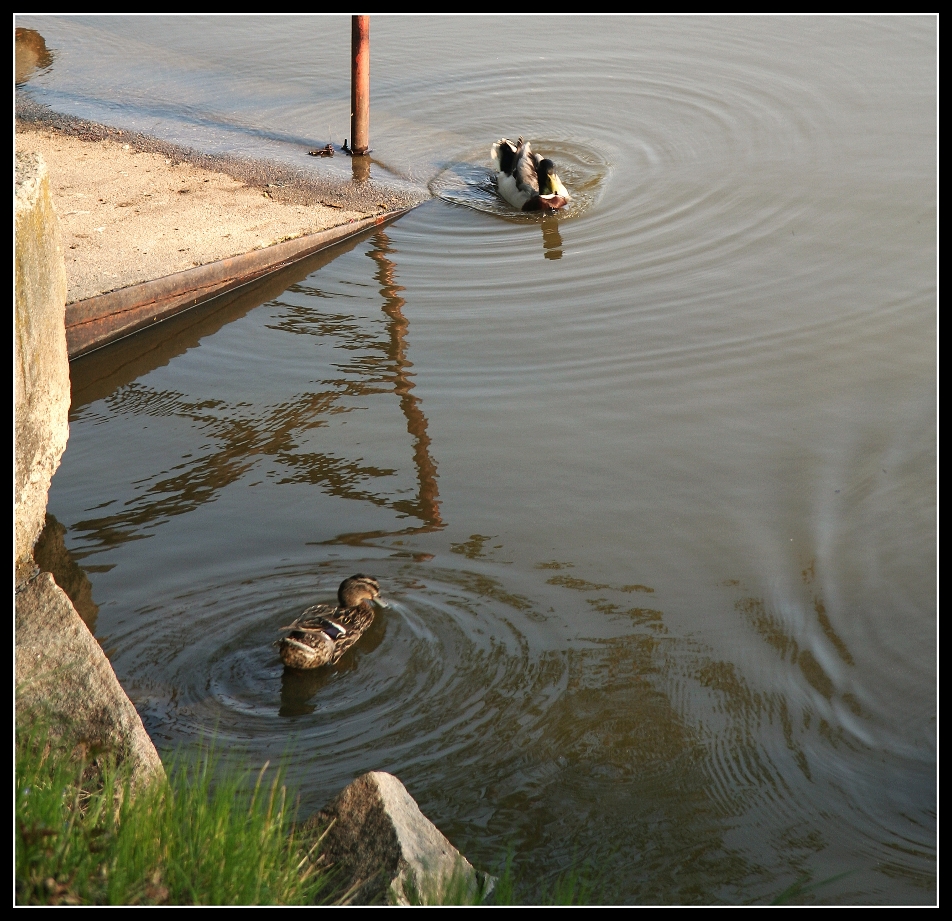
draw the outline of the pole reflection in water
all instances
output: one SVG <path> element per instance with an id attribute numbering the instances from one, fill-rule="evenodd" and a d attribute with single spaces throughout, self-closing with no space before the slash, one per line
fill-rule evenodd
<path id="1" fill-rule="evenodd" d="M 388 256 L 394 252 L 386 231 L 379 231 L 373 236 L 374 245 L 368 254 L 377 264 L 376 277 L 384 300 L 383 311 L 391 318 L 388 356 L 394 366 L 394 379 L 395 391 L 400 399 L 400 407 L 407 420 L 407 430 L 413 439 L 413 454 L 419 486 L 418 499 L 406 509 L 427 523 L 424 528 L 415 530 L 435 530 L 443 526 L 439 508 L 439 494 L 437 484 L 436 464 L 430 454 L 430 439 L 427 433 L 428 424 L 419 399 L 412 394 L 414 386 L 409 370 L 414 365 L 407 357 L 407 334 L 410 322 L 403 315 L 405 300 L 399 293 L 404 289 L 395 282 L 395 264 Z"/>
<path id="2" fill-rule="evenodd" d="M 389 339 L 386 349 L 389 362 L 393 365 L 392 380 L 395 392 L 400 397 L 400 407 L 407 421 L 407 430 L 413 440 L 413 459 L 417 474 L 418 492 L 415 500 L 397 500 L 386 503 L 392 508 L 423 521 L 424 525 L 392 531 L 378 530 L 337 535 L 329 543 L 356 545 L 383 537 L 424 533 L 441 529 L 445 526 L 440 513 L 436 470 L 437 466 L 431 455 L 427 420 L 421 408 L 420 400 L 412 394 L 414 384 L 409 370 L 414 365 L 407 357 L 407 332 L 410 322 L 402 315 L 406 300 L 398 293 L 404 289 L 395 282 L 395 264 L 389 257 L 394 251 L 387 234 L 381 230 L 373 235 L 373 245 L 368 254 L 378 265 L 374 277 L 379 283 L 384 302 L 383 310 L 391 321 L 388 325 Z M 430 558 L 421 554 L 420 559 Z"/>
<path id="3" fill-rule="evenodd" d="M 353 182 L 359 185 L 369 180 L 371 171 L 371 157 L 368 155 L 356 155 L 351 157 L 352 173 Z"/>
<path id="4" fill-rule="evenodd" d="M 410 373 L 413 364 L 407 356 L 409 322 L 402 312 L 406 302 L 400 293 L 403 289 L 396 281 L 396 265 L 390 257 L 395 251 L 387 234 L 381 230 L 374 234 L 368 255 L 376 264 L 374 276 L 380 286 L 384 313 L 389 317 L 386 355 L 392 370 L 392 381 L 413 443 L 413 460 L 417 476 L 418 490 L 416 500 L 396 500 L 391 506 L 424 522 L 422 526 L 408 528 L 395 532 L 380 531 L 342 535 L 333 541 L 355 545 L 385 536 L 407 535 L 439 530 L 445 526 L 440 513 L 437 479 L 437 465 L 430 453 L 431 440 L 428 434 L 428 423 L 420 401 L 412 392 L 415 386 Z M 282 677 L 280 715 L 287 717 L 303 715 L 314 711 L 315 705 L 308 702 L 339 672 L 355 670 L 362 656 L 379 646 L 386 634 L 386 610 L 377 610 L 374 622 L 355 649 L 348 652 L 335 665 L 310 671 L 284 670 Z M 417 554 L 418 558 L 428 558 L 429 554 Z"/>

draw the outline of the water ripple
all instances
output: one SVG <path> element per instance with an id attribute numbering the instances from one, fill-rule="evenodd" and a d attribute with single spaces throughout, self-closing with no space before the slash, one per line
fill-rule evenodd
<path id="1" fill-rule="evenodd" d="M 353 559 L 346 572 L 293 568 L 183 595 L 168 613 L 145 612 L 109 639 L 117 669 L 130 677 L 130 691 L 151 731 L 169 745 L 209 731 L 230 748 L 252 739 L 254 751 L 283 751 L 290 743 L 308 750 L 310 765 L 345 776 L 368 761 L 368 739 L 391 760 L 406 765 L 454 753 L 516 731 L 526 739 L 564 689 L 565 675 L 543 651 L 535 651 L 505 610 L 517 611 L 528 602 L 496 585 L 486 592 L 485 577 L 455 572 L 428 573 L 425 583 L 400 570 L 383 575 L 381 561 Z M 281 627 L 311 602 L 332 599 L 341 576 L 351 569 L 378 573 L 391 606 L 380 612 L 361 642 L 334 666 L 304 673 L 284 670 L 273 644 Z"/>

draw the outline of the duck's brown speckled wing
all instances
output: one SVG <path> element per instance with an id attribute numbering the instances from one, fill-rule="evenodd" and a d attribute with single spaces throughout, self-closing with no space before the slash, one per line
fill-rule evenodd
<path id="1" fill-rule="evenodd" d="M 337 611 L 337 607 L 329 604 L 317 604 L 308 608 L 288 626 L 283 628 L 288 633 L 277 643 L 283 663 L 289 667 L 304 669 L 312 668 L 330 662 L 336 651 L 333 629 L 325 629 Z"/>
<path id="2" fill-rule="evenodd" d="M 353 646 L 373 622 L 375 613 L 372 603 L 363 603 L 358 606 L 339 613 L 337 617 L 333 618 L 335 624 L 343 628 L 345 632 L 335 638 L 335 651 L 332 662 L 337 662 L 348 649 Z"/>
<path id="3" fill-rule="evenodd" d="M 287 629 L 306 628 L 309 626 L 309 622 L 321 618 L 333 617 L 338 611 L 337 605 L 325 604 L 317 604 L 309 607 L 302 612 L 292 623 Z"/>

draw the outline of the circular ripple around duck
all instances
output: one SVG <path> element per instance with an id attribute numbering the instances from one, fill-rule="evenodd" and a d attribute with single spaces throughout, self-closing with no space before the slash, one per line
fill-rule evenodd
<path id="1" fill-rule="evenodd" d="M 233 586 L 189 594 L 158 619 L 154 611 L 140 615 L 137 624 L 108 640 L 115 645 L 113 660 L 159 747 L 175 747 L 212 734 L 219 745 L 259 762 L 293 750 L 295 769 L 345 780 L 364 769 L 410 765 L 460 756 L 460 764 L 508 750 L 517 737 L 521 745 L 541 731 L 551 705 L 563 694 L 567 677 L 562 655 L 532 652 L 520 624 L 532 606 L 485 575 L 428 569 L 422 578 L 414 565 L 402 570 L 378 561 L 351 561 L 347 571 L 316 573 L 303 567 L 265 575 Z M 273 643 L 283 627 L 308 604 L 332 599 L 342 578 L 362 570 L 378 576 L 390 607 L 379 611 L 371 628 L 337 665 L 306 672 L 284 670 Z"/>
<path id="2" fill-rule="evenodd" d="M 488 151 L 480 148 L 462 153 L 459 159 L 436 176 L 430 183 L 430 192 L 446 201 L 519 222 L 539 221 L 540 212 L 521 213 L 498 196 L 494 171 L 490 168 Z M 552 140 L 531 140 L 534 149 L 554 161 L 559 177 L 568 190 L 572 200 L 559 216 L 576 217 L 584 213 L 596 203 L 611 169 L 610 163 L 589 148 L 577 142 Z"/>

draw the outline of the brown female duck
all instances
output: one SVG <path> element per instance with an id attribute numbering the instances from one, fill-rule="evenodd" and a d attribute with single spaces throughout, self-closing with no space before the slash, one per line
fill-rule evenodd
<path id="1" fill-rule="evenodd" d="M 308 608 L 285 629 L 290 632 L 278 642 L 281 659 L 288 668 L 307 669 L 336 663 L 370 626 L 374 618 L 374 603 L 385 608 L 387 603 L 380 598 L 379 584 L 373 577 L 357 574 L 343 581 L 338 590 L 338 605 L 318 604 Z"/>

